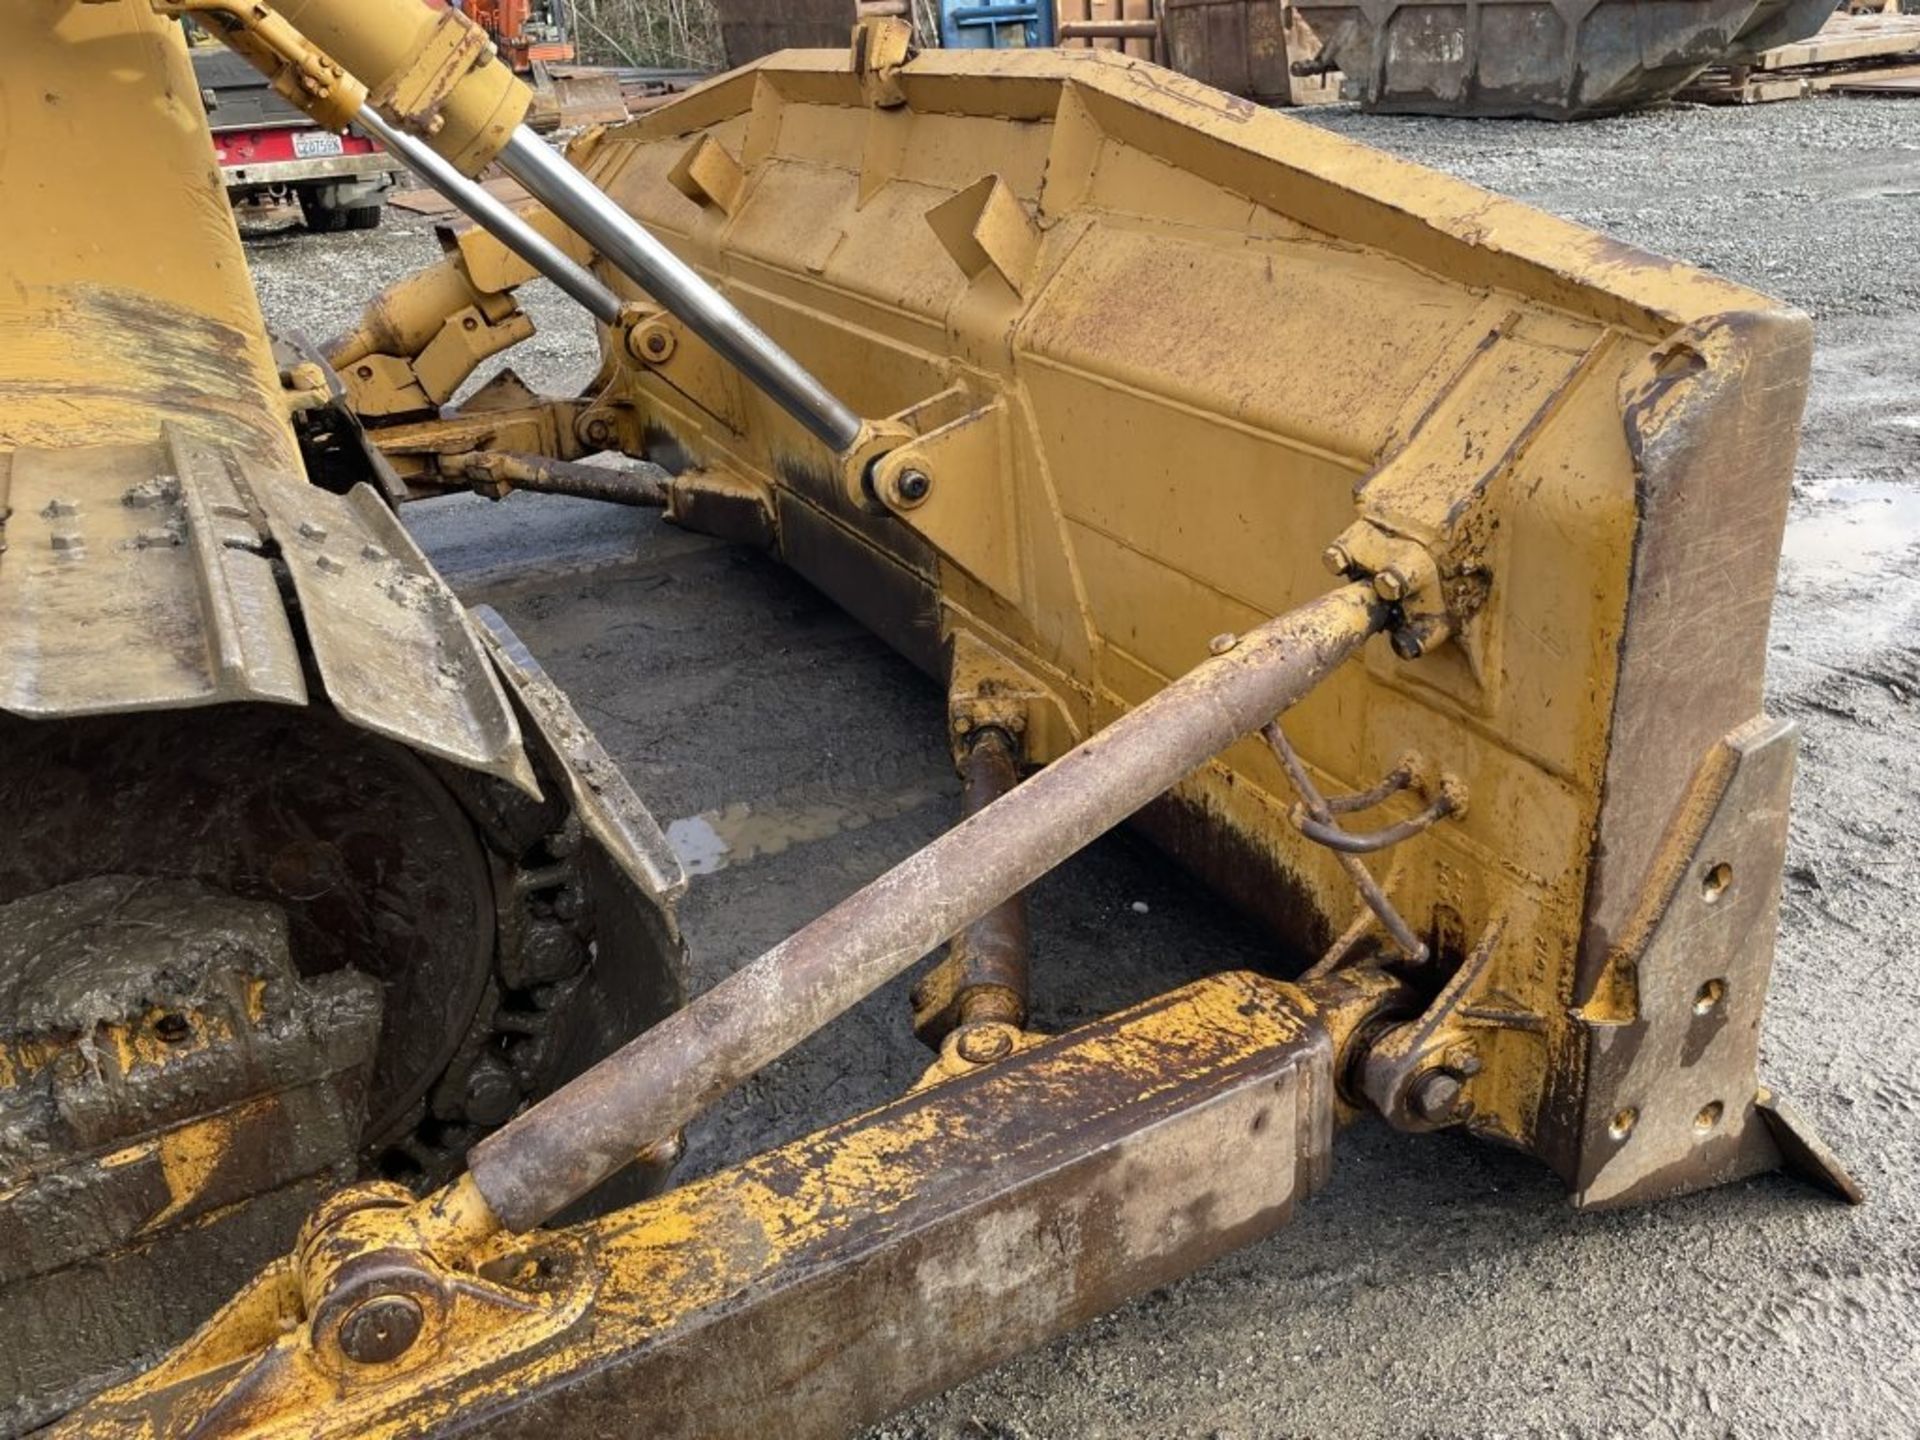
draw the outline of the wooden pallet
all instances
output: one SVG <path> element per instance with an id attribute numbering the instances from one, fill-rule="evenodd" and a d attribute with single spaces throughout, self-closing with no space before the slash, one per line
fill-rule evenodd
<path id="1" fill-rule="evenodd" d="M 1709 70 L 1679 95 L 1682 100 L 1719 104 L 1765 103 L 1833 92 L 1904 94 L 1916 92 L 1908 83 L 1920 78 L 1920 16 L 1889 14 L 1857 15 L 1835 14 L 1816 36 L 1761 52 L 1750 64 Z"/>
<path id="2" fill-rule="evenodd" d="M 1837 93 L 1901 95 L 1920 94 L 1920 52 L 1914 52 L 1905 64 L 1862 66 L 1811 72 L 1749 72 L 1726 70 L 1709 72 L 1677 96 L 1680 100 L 1714 104 L 1751 104 L 1803 98 L 1816 94 Z"/>
<path id="3" fill-rule="evenodd" d="M 1836 13 L 1816 35 L 1762 52 L 1752 68 L 1768 71 L 1830 66 L 1844 63 L 1902 55 L 1920 51 L 1920 15 L 1881 14 L 1857 16 Z"/>
<path id="4" fill-rule="evenodd" d="M 1920 96 L 1920 74 L 1855 78 L 1847 84 L 1835 87 L 1844 93 L 1870 95 Z"/>

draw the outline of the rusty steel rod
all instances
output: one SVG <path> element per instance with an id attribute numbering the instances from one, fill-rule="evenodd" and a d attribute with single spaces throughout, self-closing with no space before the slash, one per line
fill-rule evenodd
<path id="1" fill-rule="evenodd" d="M 861 419 L 731 301 L 523 123 L 517 127 L 495 159 L 502 168 L 594 248 L 610 264 L 634 281 L 802 426 L 838 453 L 845 453 L 859 441 L 864 429 Z"/>
<path id="2" fill-rule="evenodd" d="M 1023 1027 L 1027 1018 L 1030 960 L 1030 939 L 1025 891 L 1019 889 L 966 926 L 952 941 L 952 954 L 961 978 L 958 1005 L 960 1023 L 991 1019 Z M 964 815 L 969 819 L 1011 792 L 1020 783 L 1014 743 L 1005 731 L 990 727 L 975 735 L 962 762 Z"/>
<path id="3" fill-rule="evenodd" d="M 1423 964 L 1429 954 L 1427 945 L 1416 937 L 1366 867 L 1355 855 L 1335 849 L 1337 859 L 1366 904 L 1410 963 Z M 1334 829 L 1333 817 L 1336 806 L 1320 792 L 1276 719 L 1263 727 L 1262 734 L 1281 763 L 1302 800 L 1311 819 Z"/>
<path id="4" fill-rule="evenodd" d="M 1067 21 L 1059 25 L 1057 35 L 1058 40 L 1107 38 L 1120 39 L 1158 39 L 1161 23 L 1156 20 L 1121 20 Z"/>
<path id="5" fill-rule="evenodd" d="M 536 1226 L 627 1164 L 644 1145 L 681 1128 L 714 1101 L 982 916 L 1170 788 L 1197 767 L 1305 696 L 1386 624 L 1387 608 L 1365 583 L 1353 582 L 1250 632 L 806 926 L 487 1138 L 469 1152 L 469 1181 L 495 1219 L 515 1232 Z"/>
<path id="6" fill-rule="evenodd" d="M 1012 895 L 969 924 L 953 938 L 946 956 L 914 991 L 915 1029 L 922 1039 L 935 1046 L 951 1031 L 973 1023 L 990 1021 L 1023 1028 L 1029 1015 L 1030 937 L 1025 891 Z M 986 725 L 969 734 L 959 766 L 963 784 L 963 816 L 970 817 L 1010 792 L 1019 782 L 1019 744 L 1005 729 Z"/>
<path id="7" fill-rule="evenodd" d="M 643 463 L 632 469 L 560 460 L 537 455 L 490 451 L 475 451 L 442 460 L 443 472 L 470 481 L 478 492 L 498 501 L 514 490 L 562 495 L 636 507 L 665 508 L 670 502 L 671 475 L 658 466 Z"/>

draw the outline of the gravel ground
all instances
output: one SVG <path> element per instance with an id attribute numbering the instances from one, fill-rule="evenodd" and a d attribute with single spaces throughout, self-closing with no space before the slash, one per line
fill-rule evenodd
<path id="1" fill-rule="evenodd" d="M 1318 123 L 1787 297 L 1817 316 L 1820 346 L 1776 608 L 1769 704 L 1805 727 L 1781 942 L 1762 1063 L 1855 1167 L 1871 1203 L 1844 1210 L 1777 1176 L 1625 1215 L 1574 1215 L 1544 1171 L 1521 1158 L 1447 1138 L 1415 1139 L 1364 1123 L 1342 1139 L 1335 1180 L 1290 1230 L 887 1422 L 875 1438 L 1082 1436 L 1768 1436 L 1920 1434 L 1920 985 L 1901 941 L 1920 850 L 1915 809 L 1920 417 L 1920 105 L 1825 99 L 1744 110 L 1683 109 L 1574 126 L 1367 117 L 1343 108 L 1312 114 Z M 701 985 L 712 982 L 951 822 L 953 786 L 939 738 L 942 702 L 926 683 L 804 585 L 761 559 L 629 513 L 521 496 L 511 523 L 481 501 L 433 501 L 408 517 L 457 586 L 498 606 L 569 691 L 648 801 L 683 839 L 732 838 L 734 863 L 698 878 L 684 910 Z M 1039 1020 L 1055 1027 L 1262 951 L 1262 945 L 1124 836 L 1106 840 L 1041 884 L 1035 902 Z M 922 1064 L 895 986 L 763 1074 L 695 1129 L 690 1166 L 701 1171 L 889 1096 Z M 260 236 L 253 255 L 270 320 L 325 335 L 376 287 L 435 253 L 417 221 L 359 237 Z M 534 294 L 544 333 L 513 360 L 536 385 L 577 384 L 590 362 L 583 334 L 552 294 Z"/>

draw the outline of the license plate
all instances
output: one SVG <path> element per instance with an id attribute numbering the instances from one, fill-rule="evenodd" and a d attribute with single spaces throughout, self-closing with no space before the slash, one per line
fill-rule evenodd
<path id="1" fill-rule="evenodd" d="M 342 137 L 328 130 L 296 131 L 292 137 L 293 150 L 296 158 L 314 158 L 340 155 L 344 153 L 344 143 Z"/>

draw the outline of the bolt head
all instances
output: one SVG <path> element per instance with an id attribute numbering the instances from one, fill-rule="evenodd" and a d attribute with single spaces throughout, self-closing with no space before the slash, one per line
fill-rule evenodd
<path id="1" fill-rule="evenodd" d="M 901 499 L 908 502 L 916 503 L 924 499 L 931 490 L 931 478 L 924 471 L 910 468 L 900 472 L 895 483 L 896 490 Z"/>
<path id="2" fill-rule="evenodd" d="M 1434 1123 L 1443 1123 L 1454 1119 L 1459 1108 L 1463 1087 L 1460 1078 L 1448 1070 L 1431 1070 L 1417 1079 L 1410 1096 L 1411 1109 L 1423 1120 Z"/>
<path id="3" fill-rule="evenodd" d="M 645 1145 L 637 1154 L 635 1159 L 642 1164 L 664 1169 L 670 1168 L 678 1162 L 684 1154 L 686 1146 L 684 1129 Z"/>
<path id="4" fill-rule="evenodd" d="M 522 1100 L 521 1090 L 513 1075 L 502 1062 L 490 1059 L 488 1063 L 478 1064 L 469 1075 L 464 1088 L 463 1110 L 468 1120 L 478 1125 L 498 1125 L 509 1119 Z"/>
<path id="5" fill-rule="evenodd" d="M 1397 602 L 1407 594 L 1408 587 L 1405 575 L 1395 567 L 1388 567 L 1374 576 L 1374 585 L 1376 592 L 1381 598 L 1390 602 Z"/>
<path id="6" fill-rule="evenodd" d="M 1353 566 L 1352 557 L 1345 547 L 1337 542 L 1329 545 L 1323 552 L 1322 561 L 1329 572 L 1337 576 L 1343 576 L 1349 572 Z"/>
<path id="7" fill-rule="evenodd" d="M 341 1353 L 356 1364 L 371 1365 L 389 1363 L 403 1356 L 419 1338 L 425 1318 L 418 1303 L 405 1294 L 375 1295 L 355 1307 L 342 1322 L 338 1333 Z"/>
<path id="8" fill-rule="evenodd" d="M 986 1023 L 968 1027 L 962 1030 L 957 1038 L 956 1049 L 960 1059 L 972 1064 L 984 1064 L 1001 1059 L 1013 1051 L 1014 1037 L 1011 1027 L 997 1023 Z"/>

